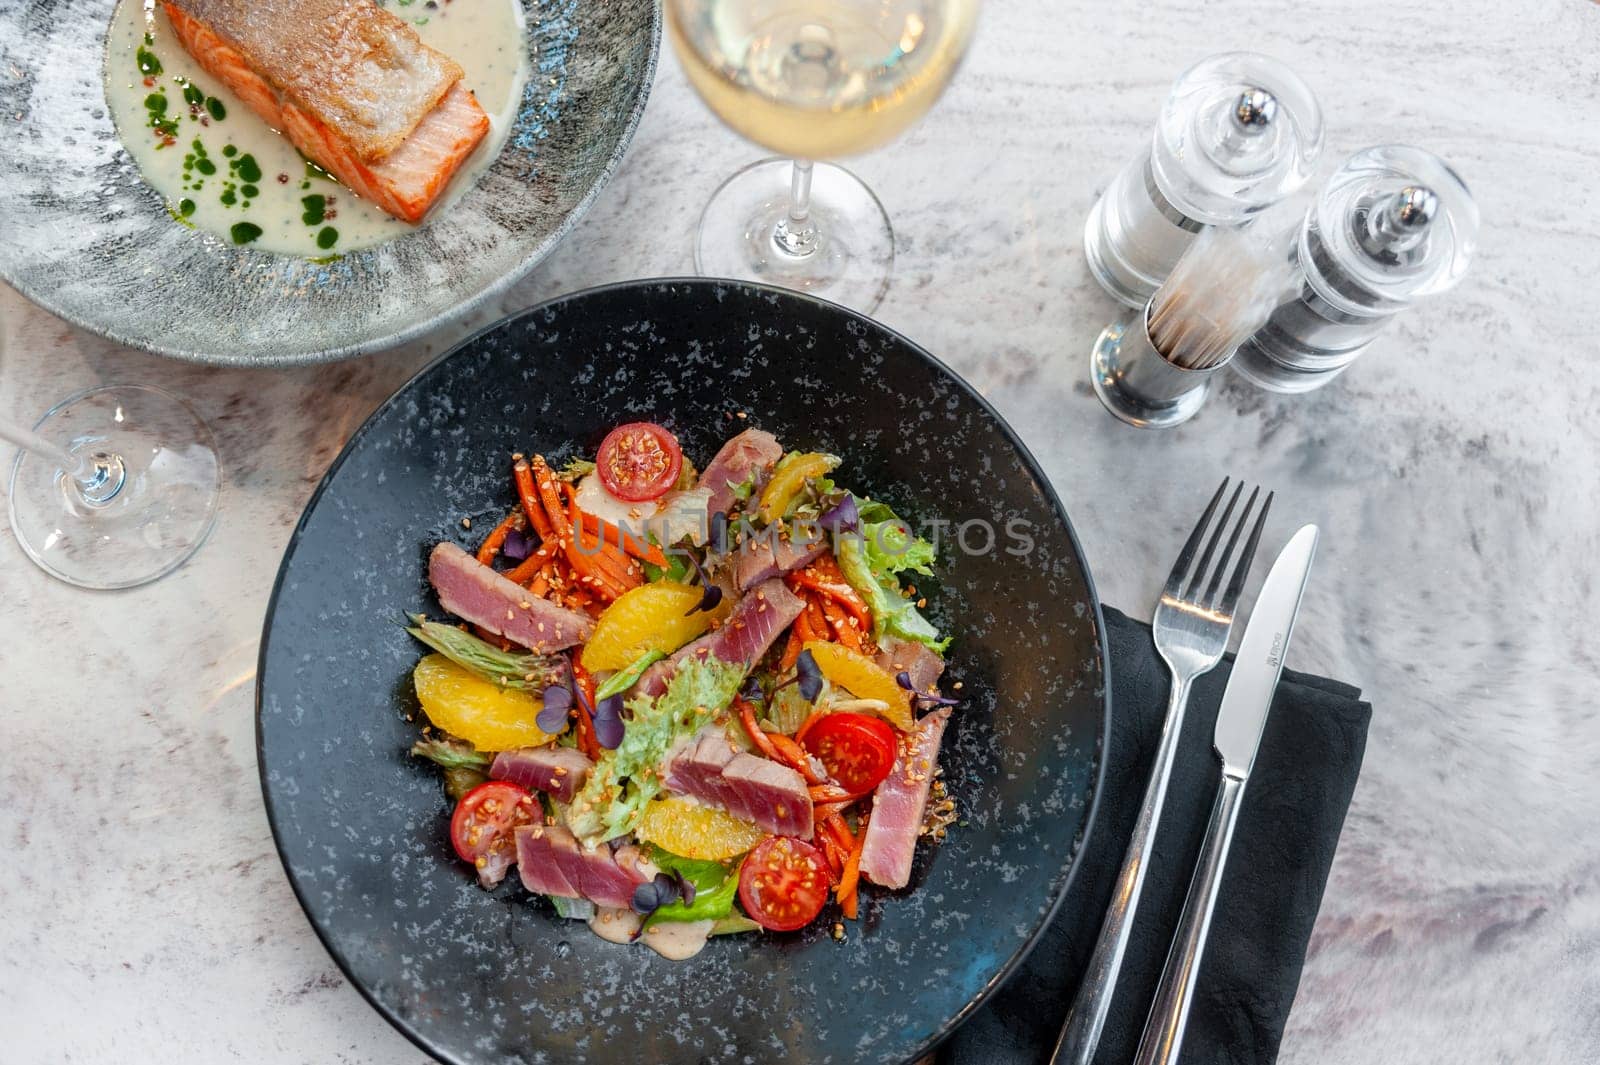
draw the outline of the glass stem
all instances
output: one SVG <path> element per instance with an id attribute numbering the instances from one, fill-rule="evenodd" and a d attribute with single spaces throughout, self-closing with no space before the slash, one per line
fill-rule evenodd
<path id="1" fill-rule="evenodd" d="M 119 456 L 102 452 L 71 452 L 34 432 L 0 417 L 0 437 L 53 465 L 72 480 L 85 500 L 92 503 L 106 503 L 122 488 L 126 475 L 125 467 Z"/>
<path id="2" fill-rule="evenodd" d="M 793 159 L 792 164 L 790 196 L 787 215 L 778 222 L 773 234 L 774 243 L 786 254 L 798 257 L 808 256 L 816 252 L 819 242 L 817 226 L 810 218 L 810 205 L 813 164 L 811 160 Z"/>

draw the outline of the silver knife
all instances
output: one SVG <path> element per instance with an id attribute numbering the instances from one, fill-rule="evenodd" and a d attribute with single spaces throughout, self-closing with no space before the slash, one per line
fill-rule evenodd
<path id="1" fill-rule="evenodd" d="M 1215 724 L 1214 746 L 1222 764 L 1221 780 L 1207 831 L 1180 920 L 1134 1061 L 1134 1065 L 1170 1065 L 1177 1062 L 1218 890 L 1242 800 L 1283 663 L 1318 540 L 1318 527 L 1308 524 L 1297 531 L 1277 557 L 1258 596 L 1236 657 Z"/>

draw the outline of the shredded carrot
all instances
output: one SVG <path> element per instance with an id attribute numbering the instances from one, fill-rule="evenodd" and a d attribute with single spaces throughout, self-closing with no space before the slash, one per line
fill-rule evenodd
<path id="1" fill-rule="evenodd" d="M 551 524 L 537 493 L 533 471 L 526 459 L 518 459 L 513 466 L 514 480 L 525 517 L 530 525 L 543 541 L 549 541 L 554 533 Z"/>
<path id="2" fill-rule="evenodd" d="M 834 838 L 829 833 L 817 833 L 814 838 L 821 848 L 828 863 L 833 879 L 836 883 L 841 875 L 845 863 L 848 857 L 848 851 L 844 850 Z"/>
<path id="3" fill-rule="evenodd" d="M 837 803 L 827 803 L 815 804 L 813 810 L 814 824 L 820 824 L 835 814 L 841 814 L 851 806 L 852 802 L 841 802 Z"/>
<path id="4" fill-rule="evenodd" d="M 814 803 L 831 803 L 848 802 L 860 797 L 835 784 L 822 784 L 809 787 L 808 791 Z"/>
<path id="5" fill-rule="evenodd" d="M 814 592 L 836 603 L 857 620 L 857 625 L 864 629 L 871 626 L 871 614 L 866 604 L 848 583 L 834 558 L 831 554 L 825 554 L 805 568 L 790 574 L 785 578 L 791 589 L 797 591 L 803 588 Z"/>
<path id="6" fill-rule="evenodd" d="M 822 824 L 822 829 L 828 833 L 841 848 L 847 853 L 855 848 L 856 840 L 841 815 L 836 813 L 825 820 Z"/>
<path id="7" fill-rule="evenodd" d="M 617 546 L 628 554 L 665 569 L 670 563 L 660 547 L 627 533 L 620 527 L 586 511 L 579 510 L 583 531 L 595 536 L 604 543 Z"/>
<path id="8" fill-rule="evenodd" d="M 780 659 L 780 671 L 786 671 L 793 667 L 804 647 L 805 640 L 799 625 L 793 625 L 790 629 L 785 648 Z"/>
<path id="9" fill-rule="evenodd" d="M 490 565 L 498 555 L 510 531 L 521 528 L 524 520 L 520 512 L 513 510 L 493 529 L 477 550 L 476 557 L 479 564 Z"/>
<path id="10" fill-rule="evenodd" d="M 858 915 L 860 865 L 867 833 L 867 820 L 861 822 L 852 847 L 844 864 L 840 880 L 836 890 L 836 897 L 846 918 L 854 920 Z"/>
<path id="11" fill-rule="evenodd" d="M 861 651 L 863 646 L 862 631 L 855 619 L 842 608 L 837 601 L 831 598 L 825 598 L 820 603 L 828 626 L 837 642 L 852 650 Z"/>
<path id="12" fill-rule="evenodd" d="M 559 547 L 553 539 L 542 544 L 538 549 L 505 575 L 512 583 L 525 584 L 549 564 Z"/>
<path id="13" fill-rule="evenodd" d="M 598 762 L 602 754 L 594 728 L 593 719 L 588 707 L 593 704 L 596 685 L 592 677 L 576 658 L 572 661 L 573 677 L 582 692 L 582 697 L 573 701 L 576 715 L 578 748 L 592 760 Z"/>
<path id="14" fill-rule="evenodd" d="M 733 704 L 746 731 L 757 748 L 770 759 L 781 763 L 785 761 L 773 744 L 771 738 L 760 727 L 756 719 L 754 706 L 747 700 L 741 697 L 736 697 Z"/>
<path id="15" fill-rule="evenodd" d="M 826 620 L 816 596 L 808 592 L 803 595 L 807 605 L 794 623 L 794 630 L 800 634 L 802 643 L 814 640 L 829 640 L 830 636 Z"/>
<path id="16" fill-rule="evenodd" d="M 613 584 L 598 568 L 593 557 L 577 549 L 571 524 L 552 473 L 541 456 L 535 456 L 532 462 L 532 477 L 550 529 L 578 577 L 609 601 L 618 598 L 624 589 Z"/>
<path id="17" fill-rule="evenodd" d="M 818 775 L 810 759 L 800 745 L 787 736 L 780 733 L 769 733 L 766 738 L 776 748 L 780 756 L 779 760 L 790 766 L 800 773 L 809 786 L 825 783 L 827 778 Z"/>

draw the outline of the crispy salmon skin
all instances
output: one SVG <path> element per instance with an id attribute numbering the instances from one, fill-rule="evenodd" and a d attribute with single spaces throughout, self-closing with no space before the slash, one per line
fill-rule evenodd
<path id="1" fill-rule="evenodd" d="M 367 0 L 171 0 L 170 7 L 177 7 L 229 45 L 286 100 L 342 134 L 358 157 L 370 164 L 392 153 L 464 74 L 452 59 L 424 44 L 408 24 Z"/>
<path id="2" fill-rule="evenodd" d="M 256 5 L 240 0 L 164 0 L 163 6 L 181 43 L 209 74 L 223 82 L 273 128 L 282 132 L 295 146 L 355 192 L 393 216 L 415 224 L 422 219 L 489 131 L 489 118 L 460 81 L 460 67 L 421 42 L 410 28 L 366 0 L 294 0 Z M 295 85 L 341 85 L 334 94 L 348 103 L 385 116 L 379 125 L 392 132 L 404 124 L 392 116 L 411 110 L 433 92 L 421 92 L 405 78 L 398 88 L 399 102 L 393 107 L 382 106 L 378 94 L 395 83 L 395 72 L 405 65 L 385 68 L 382 50 L 371 51 L 362 62 L 350 62 L 350 49 L 342 45 L 333 50 L 342 65 L 336 77 L 324 72 L 309 77 L 286 68 L 313 67 L 325 51 L 313 49 L 285 61 L 286 41 L 306 36 L 299 30 L 284 34 L 270 50 L 258 43 L 255 55 L 278 55 L 268 70 L 209 22 L 191 13 L 196 8 L 226 9 L 230 27 L 241 21 L 258 39 L 266 33 L 257 25 L 269 9 L 284 21 L 305 24 L 308 15 L 337 8 L 347 15 L 365 7 L 381 26 L 394 22 L 426 55 L 411 52 L 421 81 L 432 86 L 440 80 L 428 73 L 446 64 L 455 73 L 444 80 L 443 88 L 389 148 L 376 158 L 361 147 L 373 143 L 376 126 L 362 118 L 350 118 L 348 109 L 313 106 Z M 376 30 L 361 39 L 391 39 Z M 235 6 L 251 13 L 234 19 Z"/>

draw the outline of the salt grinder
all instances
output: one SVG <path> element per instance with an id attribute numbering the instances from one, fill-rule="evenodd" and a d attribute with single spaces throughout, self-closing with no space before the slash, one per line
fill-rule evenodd
<path id="1" fill-rule="evenodd" d="M 1420 297 L 1443 292 L 1462 278 L 1474 250 L 1479 219 L 1477 208 L 1465 184 L 1443 160 L 1418 148 L 1382 145 L 1354 154 L 1330 179 L 1304 217 L 1293 254 L 1297 285 L 1294 297 L 1276 308 L 1263 327 L 1244 343 L 1231 363 L 1238 375 L 1267 390 L 1283 393 L 1306 392 L 1328 383 L 1366 350 L 1392 317 Z"/>
<path id="2" fill-rule="evenodd" d="M 1189 69 L 1175 83 L 1159 117 L 1149 146 L 1117 176 L 1093 207 L 1085 227 L 1085 252 L 1091 272 L 1107 293 L 1132 308 L 1144 306 L 1200 231 L 1209 226 L 1239 226 L 1301 187 L 1309 177 L 1322 148 L 1323 130 L 1320 109 L 1310 89 L 1283 64 L 1262 55 L 1240 52 L 1212 56 Z"/>

